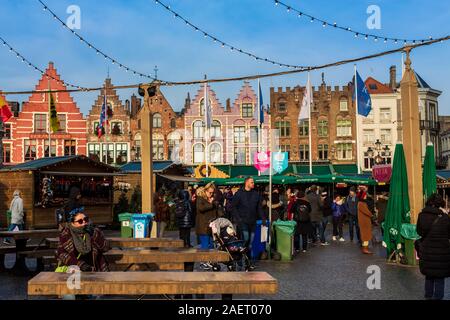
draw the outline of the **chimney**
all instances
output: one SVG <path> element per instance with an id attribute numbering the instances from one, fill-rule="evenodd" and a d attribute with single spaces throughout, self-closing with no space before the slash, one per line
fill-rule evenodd
<path id="1" fill-rule="evenodd" d="M 229 97 L 226 101 L 226 107 L 225 111 L 227 112 L 231 112 L 231 104 L 230 99 Z"/>
<path id="2" fill-rule="evenodd" d="M 130 100 L 126 99 L 125 103 L 125 107 L 127 111 L 131 113 L 130 102 Z"/>
<path id="3" fill-rule="evenodd" d="M 19 115 L 20 111 L 20 106 L 19 102 L 13 101 L 15 102 L 9 102 L 9 104 L 11 108 L 11 110 L 15 118 L 16 116 L 16 119 Z"/>
<path id="4" fill-rule="evenodd" d="M 133 94 L 131 97 L 131 102 L 130 111 L 131 117 L 135 117 L 137 114 L 140 108 L 141 102 L 141 100 L 136 97 L 137 96 Z"/>
<path id="5" fill-rule="evenodd" d="M 185 99 L 184 110 L 188 110 L 190 106 L 191 102 L 190 94 L 188 91 L 187 96 Z"/>
<path id="6" fill-rule="evenodd" d="M 396 77 L 396 66 L 394 65 L 392 65 L 389 70 L 390 74 L 390 78 L 389 87 L 393 90 L 395 90 L 397 86 Z"/>

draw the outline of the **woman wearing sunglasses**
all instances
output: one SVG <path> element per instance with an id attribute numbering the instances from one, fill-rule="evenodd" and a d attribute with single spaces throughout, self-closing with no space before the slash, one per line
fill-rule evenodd
<path id="1" fill-rule="evenodd" d="M 96 271 L 103 272 L 109 271 L 108 265 L 103 255 L 103 253 L 109 250 L 109 245 L 100 229 L 96 228 L 91 224 L 87 215 L 85 215 L 83 208 L 78 208 L 70 212 L 69 217 L 69 221 L 64 225 L 59 238 L 59 243 L 57 253 L 58 267 L 65 266 L 78 266 L 82 272 L 92 272 Z"/>

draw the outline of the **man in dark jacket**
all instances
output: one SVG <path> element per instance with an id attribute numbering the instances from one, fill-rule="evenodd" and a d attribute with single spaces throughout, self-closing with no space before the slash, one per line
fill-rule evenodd
<path id="1" fill-rule="evenodd" d="M 351 187 L 349 193 L 349 194 L 346 199 L 344 206 L 345 210 L 348 214 L 348 221 L 349 227 L 350 241 L 353 241 L 354 237 L 354 231 L 356 231 L 356 235 L 359 242 L 360 242 L 360 233 L 357 216 L 358 218 L 358 198 L 356 194 L 356 189 L 353 187 Z"/>
<path id="2" fill-rule="evenodd" d="M 320 244 L 325 246 L 330 244 L 326 241 L 325 232 L 328 224 L 328 223 L 332 223 L 332 210 L 333 200 L 329 194 L 325 191 L 324 190 L 321 195 L 323 207 L 322 210 L 323 213 L 321 239 L 324 239 L 325 241 Z"/>
<path id="3" fill-rule="evenodd" d="M 309 191 L 306 196 L 306 200 L 310 203 L 311 209 L 310 216 L 314 231 L 312 235 L 313 236 L 313 240 L 317 245 L 318 239 L 318 234 L 320 238 L 321 236 L 320 243 L 326 243 L 325 239 L 321 235 L 323 234 L 322 230 L 323 228 L 322 224 L 323 216 L 322 208 L 323 206 L 322 201 L 319 195 L 317 186 L 312 185 Z"/>
<path id="4" fill-rule="evenodd" d="M 250 252 L 251 245 L 254 238 L 256 226 L 256 221 L 259 219 L 265 220 L 264 214 L 262 208 L 262 200 L 260 195 L 254 188 L 254 182 L 253 178 L 249 177 L 245 179 L 244 186 L 233 196 L 232 203 L 232 208 L 233 218 L 237 225 L 239 231 L 242 236 L 242 240 L 246 241 L 246 245 Z"/>
<path id="5" fill-rule="evenodd" d="M 446 204 L 439 194 L 435 193 L 430 196 L 426 203 L 425 207 L 419 215 L 417 223 L 417 233 L 422 237 L 419 241 L 418 246 L 419 263 L 420 271 L 425 277 L 425 298 L 430 299 L 439 300 L 443 299 L 445 290 L 445 278 L 450 277 L 450 217 L 444 208 Z"/>

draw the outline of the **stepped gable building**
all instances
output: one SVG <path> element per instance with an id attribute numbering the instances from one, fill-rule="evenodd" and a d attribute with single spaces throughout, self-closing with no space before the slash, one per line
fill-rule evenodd
<path id="1" fill-rule="evenodd" d="M 205 154 L 206 141 L 208 145 L 208 163 L 215 164 L 229 164 L 246 165 L 253 163 L 253 155 L 258 149 L 257 120 L 254 115 L 258 103 L 256 93 L 248 82 L 244 82 L 238 95 L 233 104 L 228 98 L 224 108 L 211 87 L 207 87 L 212 113 L 212 125 L 206 140 L 205 136 L 204 93 L 204 86 L 200 86 L 193 100 L 187 99 L 187 104 L 183 110 L 185 135 L 184 148 L 184 164 L 197 165 L 206 163 Z M 260 150 L 267 150 L 268 132 L 270 125 L 270 115 L 265 111 Z"/>
<path id="2" fill-rule="evenodd" d="M 90 158 L 112 165 L 121 165 L 130 161 L 131 139 L 130 110 L 130 106 L 125 107 L 114 89 L 110 77 L 105 80 L 104 86 L 91 109 L 87 117 L 87 151 Z M 108 123 L 104 129 L 104 133 L 99 139 L 97 129 L 99 124 L 100 116 L 105 94 L 108 108 L 107 117 Z"/>
<path id="3" fill-rule="evenodd" d="M 158 87 L 155 96 L 149 98 L 150 108 L 152 112 L 152 136 L 153 160 L 169 160 L 177 158 L 181 154 L 180 145 L 183 139 L 183 131 L 184 122 L 182 116 L 174 111 L 170 104 Z M 133 94 L 131 98 L 131 106 L 132 110 L 131 115 L 132 139 L 132 160 L 140 160 L 141 156 L 141 142 L 140 111 L 142 106 L 141 99 L 136 98 Z M 173 153 L 177 153 L 176 157 Z"/>
<path id="4" fill-rule="evenodd" d="M 49 95 L 46 93 L 33 93 L 26 102 L 22 103 L 22 109 L 19 113 L 19 107 L 17 103 L 11 105 L 14 116 L 5 124 L 6 135 L 3 139 L 3 160 L 5 165 L 12 164 L 16 164 L 45 157 L 54 156 L 81 155 L 86 155 L 86 121 L 73 99 L 68 92 L 53 92 L 59 124 L 59 131 L 55 133 L 50 132 L 49 127 Z M 57 81 L 61 79 L 54 66 L 53 62 L 49 62 L 46 73 L 55 79 L 42 76 L 35 88 L 35 91 L 46 91 L 50 88 L 52 90 L 67 90 L 65 85 Z"/>
<path id="5" fill-rule="evenodd" d="M 322 84 L 317 88 L 313 86 L 313 102 L 311 110 L 311 128 L 308 120 L 302 121 L 298 125 L 298 118 L 303 98 L 305 87 L 297 86 L 293 88 L 288 87 L 284 90 L 280 87 L 276 90 L 270 87 L 270 102 L 271 124 L 272 129 L 279 129 L 280 137 L 280 150 L 288 153 L 290 162 L 309 162 L 309 130 L 311 129 L 312 139 L 312 159 L 314 163 L 320 162 L 338 164 L 353 164 L 357 162 L 356 155 L 356 121 L 355 104 L 352 98 L 352 86 L 334 87 L 326 86 L 322 73 Z"/>

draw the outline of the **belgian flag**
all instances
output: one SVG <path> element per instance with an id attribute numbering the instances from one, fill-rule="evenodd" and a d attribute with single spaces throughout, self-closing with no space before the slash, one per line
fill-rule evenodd
<path id="1" fill-rule="evenodd" d="M 59 129 L 59 121 L 57 115 L 56 107 L 54 99 L 52 94 L 50 93 L 49 92 L 50 98 L 50 105 L 49 109 L 50 117 L 50 128 L 53 133 L 57 132 Z"/>

